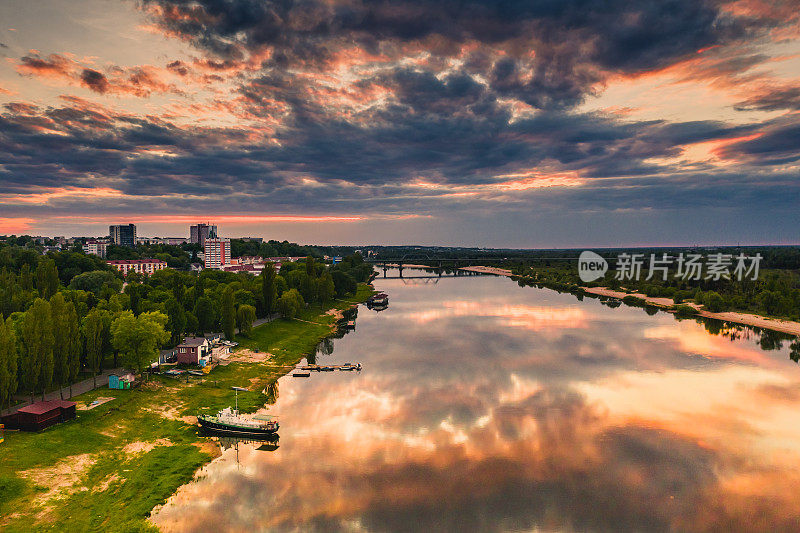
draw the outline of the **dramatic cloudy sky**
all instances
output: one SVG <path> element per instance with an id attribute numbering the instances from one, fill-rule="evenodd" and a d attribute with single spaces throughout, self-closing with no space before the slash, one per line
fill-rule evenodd
<path id="1" fill-rule="evenodd" d="M 0 232 L 63 235 L 104 234 L 109 223 L 136 222 L 142 235 L 188 235 L 188 225 L 199 220 L 216 221 L 226 236 L 254 235 L 312 243 L 432 243 L 516 247 L 721 243 L 799 243 L 800 230 L 800 0 L 408 0 L 390 1 L 328 0 L 3 0 L 0 4 Z"/>

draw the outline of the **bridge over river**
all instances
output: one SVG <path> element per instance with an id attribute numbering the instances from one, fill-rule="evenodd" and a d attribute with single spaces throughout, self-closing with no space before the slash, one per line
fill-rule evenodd
<path id="1" fill-rule="evenodd" d="M 427 279 L 485 274 L 491 272 L 476 272 L 464 269 L 468 267 L 487 266 L 509 260 L 519 260 L 528 263 L 536 261 L 577 261 L 577 255 L 570 257 L 551 257 L 547 256 L 523 258 L 479 257 L 463 258 L 439 257 L 423 254 L 408 254 L 401 257 L 377 258 L 378 257 L 365 258 L 364 261 L 383 271 L 382 279 Z M 425 275 L 404 275 L 404 269 L 424 269 L 432 274 Z M 397 269 L 400 273 L 396 276 L 388 276 L 388 269 Z"/>

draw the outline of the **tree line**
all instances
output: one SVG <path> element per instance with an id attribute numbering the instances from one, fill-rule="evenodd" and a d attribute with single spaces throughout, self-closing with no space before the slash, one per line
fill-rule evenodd
<path id="1" fill-rule="evenodd" d="M 800 271 L 790 268 L 762 268 L 757 279 L 711 279 L 689 280 L 677 277 L 675 268 L 670 268 L 666 281 L 657 276 L 647 281 L 646 267 L 639 279 L 627 279 L 623 281 L 616 279 L 614 270 L 609 270 L 602 278 L 586 284 L 579 279 L 575 261 L 552 263 L 538 262 L 507 262 L 499 264 L 521 277 L 521 283 L 537 283 L 564 290 L 574 290 L 581 286 L 602 286 L 617 290 L 622 289 L 639 292 L 651 297 L 671 298 L 677 304 L 691 302 L 702 305 L 710 312 L 739 311 L 795 320 L 800 320 Z M 793 249 L 761 250 L 770 256 L 771 264 L 788 264 L 794 261 Z"/>
<path id="2" fill-rule="evenodd" d="M 176 346 L 186 336 L 222 331 L 229 340 L 237 333 L 248 334 L 256 319 L 278 315 L 291 319 L 306 305 L 323 305 L 332 299 L 354 293 L 359 282 L 368 281 L 373 269 L 358 256 L 349 257 L 339 265 L 329 266 L 310 257 L 295 263 L 285 263 L 278 272 L 270 263 L 260 275 L 207 270 L 197 273 L 166 269 L 147 276 L 131 273 L 126 278 L 95 257 L 73 252 L 61 252 L 40 256 L 23 247 L 7 246 L 0 250 L 0 404 L 9 404 L 14 394 L 41 395 L 56 386 L 66 386 L 76 381 L 81 370 L 95 376 L 105 368 L 122 364 L 141 373 L 156 357 L 159 348 Z M 59 265 L 70 272 L 65 277 Z"/>

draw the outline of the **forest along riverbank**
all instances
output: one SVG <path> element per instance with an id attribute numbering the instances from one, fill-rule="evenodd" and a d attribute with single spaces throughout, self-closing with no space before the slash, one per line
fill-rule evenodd
<path id="1" fill-rule="evenodd" d="M 713 312 L 705 310 L 701 306 L 691 303 L 682 304 L 693 308 L 697 311 L 696 316 L 720 320 L 733 323 L 767 329 L 792 335 L 800 336 L 800 322 L 770 318 L 750 313 L 734 312 Z M 678 305 L 671 298 L 657 297 L 649 297 L 640 293 L 628 293 L 614 290 L 604 287 L 580 287 L 585 293 L 622 300 L 626 297 L 631 297 L 642 300 L 648 304 L 668 310 Z M 475 266 L 473 267 L 462 267 L 460 270 L 490 274 L 515 278 L 511 270 L 493 267 Z"/>
<path id="2" fill-rule="evenodd" d="M 100 397 L 114 397 L 91 410 L 79 411 L 75 420 L 54 426 L 41 433 L 7 432 L 5 441 L 0 447 L 0 531 L 15 532 L 58 530 L 60 524 L 70 523 L 70 530 L 147 530 L 153 528 L 145 522 L 152 509 L 165 501 L 180 486 L 190 481 L 199 469 L 219 454 L 218 444 L 198 436 L 195 417 L 198 412 L 214 412 L 232 404 L 231 386 L 245 386 L 251 393 L 239 393 L 239 407 L 242 412 L 253 412 L 274 401 L 274 387 L 277 380 L 335 331 L 335 314 L 366 300 L 373 292 L 372 287 L 361 284 L 353 298 L 335 301 L 329 309 L 315 306 L 300 312 L 297 320 L 276 320 L 254 328 L 248 336 L 236 337 L 243 351 L 256 349 L 267 357 L 237 361 L 217 368 L 206 377 L 190 379 L 188 383 L 155 375 L 138 390 L 111 390 L 101 388 L 76 397 L 74 401 L 87 405 Z"/>
<path id="3" fill-rule="evenodd" d="M 735 312 L 713 312 L 707 311 L 697 304 L 688 303 L 680 305 L 687 305 L 694 308 L 698 311 L 697 316 L 772 330 L 793 335 L 800 336 L 800 323 L 786 320 L 773 319 L 754 314 Z M 620 299 L 630 296 L 642 300 L 647 304 L 668 309 L 676 305 L 672 299 L 660 297 L 651 297 L 638 293 L 627 293 L 602 287 L 582 287 L 586 293 Z"/>

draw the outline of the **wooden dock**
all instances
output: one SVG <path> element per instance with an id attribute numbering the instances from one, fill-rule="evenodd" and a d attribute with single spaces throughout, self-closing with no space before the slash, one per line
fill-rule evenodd
<path id="1" fill-rule="evenodd" d="M 341 365 L 305 365 L 298 368 L 304 371 L 360 371 L 362 367 L 361 363 L 352 364 L 348 363 Z"/>

